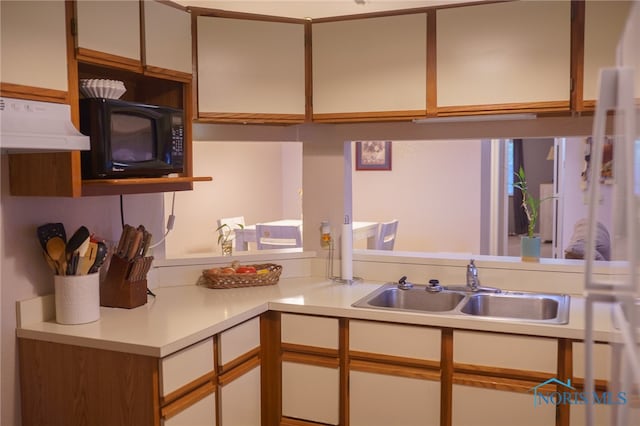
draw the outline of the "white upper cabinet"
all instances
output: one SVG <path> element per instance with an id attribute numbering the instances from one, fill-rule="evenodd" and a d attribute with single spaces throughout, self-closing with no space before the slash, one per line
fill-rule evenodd
<path id="1" fill-rule="evenodd" d="M 427 20 L 426 13 L 330 22 L 314 23 L 312 27 L 313 77 L 313 114 L 370 112 L 419 111 L 422 115 L 426 109 L 426 66 Z"/>
<path id="2" fill-rule="evenodd" d="M 192 50 L 191 27 L 191 15 L 185 10 L 152 0 L 144 0 L 145 65 L 183 72 L 192 74 Z"/>
<path id="3" fill-rule="evenodd" d="M 2 57 L 0 74 L 2 82 L 34 87 L 68 91 L 66 48 L 65 13 L 65 1 L 1 1 L 0 5 L 1 9 L 1 47 Z"/>
<path id="4" fill-rule="evenodd" d="M 599 69 L 605 67 L 611 67 L 616 65 L 616 49 L 632 3 L 628 1 L 587 1 L 585 5 L 585 29 L 584 52 L 584 68 L 583 99 L 588 100 L 595 100 L 597 96 Z"/>
<path id="5" fill-rule="evenodd" d="M 140 39 L 140 4 L 138 0 L 111 1 L 92 1 L 82 0 L 77 2 L 77 33 L 78 47 L 91 50 L 136 60 L 140 60 L 141 56 Z"/>
<path id="6" fill-rule="evenodd" d="M 198 104 L 199 112 L 229 113 L 280 114 L 296 114 L 300 120 L 304 120 L 305 106 L 305 68 L 304 23 L 263 21 L 205 16 L 197 16 Z"/>
<path id="7" fill-rule="evenodd" d="M 468 6 L 439 10 L 436 15 L 437 25 L 437 103 L 438 107 L 565 101 L 567 110 L 570 93 L 570 2 L 566 0 L 552 1 L 519 1 Z"/>

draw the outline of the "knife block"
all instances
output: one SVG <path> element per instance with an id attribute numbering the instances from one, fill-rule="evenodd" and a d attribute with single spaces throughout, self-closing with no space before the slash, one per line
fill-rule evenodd
<path id="1" fill-rule="evenodd" d="M 146 304 L 147 300 L 147 279 L 131 281 L 126 278 L 130 273 L 133 263 L 116 255 L 112 255 L 109 267 L 104 280 L 100 283 L 100 305 L 108 307 L 129 308 L 134 308 Z"/>

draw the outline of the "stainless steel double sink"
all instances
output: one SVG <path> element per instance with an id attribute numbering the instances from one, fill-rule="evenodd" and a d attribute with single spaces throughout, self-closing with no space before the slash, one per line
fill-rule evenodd
<path id="1" fill-rule="evenodd" d="M 503 291 L 497 292 L 470 292 L 458 290 L 450 290 L 445 287 L 441 290 L 434 292 L 427 291 L 428 285 L 415 285 L 411 288 L 405 289 L 399 288 L 397 283 L 387 283 L 353 304 L 353 307 L 436 314 L 448 314 L 487 318 L 499 320 L 523 321 L 537 323 L 562 324 L 568 323 L 570 299 L 569 295 Z"/>

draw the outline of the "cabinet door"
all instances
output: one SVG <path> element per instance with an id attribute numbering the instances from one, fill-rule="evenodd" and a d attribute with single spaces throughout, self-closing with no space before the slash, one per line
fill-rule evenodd
<path id="1" fill-rule="evenodd" d="M 141 57 L 140 42 L 140 3 L 136 0 L 126 0 L 122 1 L 77 1 L 77 39 L 78 47 L 95 51 L 132 59 L 139 61 Z"/>
<path id="2" fill-rule="evenodd" d="M 191 16 L 186 10 L 153 0 L 146 0 L 144 4 L 145 40 L 145 65 L 183 72 L 192 74 Z"/>
<path id="3" fill-rule="evenodd" d="M 496 104 L 556 102 L 550 105 L 529 105 L 535 108 L 543 107 L 568 109 L 570 90 L 570 2 L 565 0 L 549 2 L 522 1 L 468 6 L 437 10 L 437 104 L 440 112 L 451 106 L 466 107 L 484 105 L 483 109 L 501 109 Z"/>
<path id="4" fill-rule="evenodd" d="M 452 398 L 452 426 L 510 426 L 516 424 L 520 426 L 556 426 L 556 408 L 554 404 L 546 404 L 534 406 L 534 395 L 530 393 L 513 392 L 479 387 L 471 387 L 460 385 L 453 385 Z"/>
<path id="5" fill-rule="evenodd" d="M 260 426 L 261 422 L 261 379 L 260 374 L 261 368 L 257 366 L 241 376 L 228 383 L 220 387 L 221 403 L 221 410 L 220 417 L 222 426 L 233 426 L 237 425 L 248 426 Z"/>
<path id="6" fill-rule="evenodd" d="M 304 23 L 272 22 L 201 16 L 197 17 L 197 33 L 198 105 L 200 118 L 209 118 L 249 120 L 257 117 L 264 121 L 277 120 L 304 121 L 305 105 L 305 72 Z"/>
<path id="7" fill-rule="evenodd" d="M 323 114 L 372 112 L 393 114 L 398 113 L 424 115 L 426 110 L 426 33 L 427 23 L 426 12 L 407 15 L 372 18 L 313 24 L 313 102 L 314 120 L 322 120 Z"/>
<path id="8" fill-rule="evenodd" d="M 350 371 L 349 405 L 350 426 L 386 426 L 390 425 L 417 426 L 436 426 L 440 424 L 440 383 L 435 381 L 358 371 Z"/>
<path id="9" fill-rule="evenodd" d="M 66 50 L 65 11 L 65 1 L 1 1 L 0 5 L 1 13 L 1 48 L 2 56 L 0 76 L 3 84 L 7 83 L 40 88 L 53 89 L 66 92 L 68 88 Z"/>
<path id="10" fill-rule="evenodd" d="M 585 6 L 584 61 L 583 100 L 595 100 L 597 95 L 599 72 L 600 68 L 616 66 L 616 48 L 626 21 L 632 2 L 626 1 L 586 1 Z"/>
<path id="11" fill-rule="evenodd" d="M 161 359 L 160 366 L 160 382 L 161 396 L 172 400 L 171 394 L 174 394 L 197 380 L 206 380 L 207 377 L 212 377 L 215 371 L 213 349 L 213 339 L 209 338 Z"/>
<path id="12" fill-rule="evenodd" d="M 328 424 L 337 425 L 339 421 L 339 368 L 332 368 L 315 365 L 310 365 L 293 362 L 282 362 L 282 416 L 308 420 Z"/>
<path id="13" fill-rule="evenodd" d="M 163 420 L 163 426 L 216 426 L 216 397 L 215 392 L 210 391 L 208 394 L 180 411 L 176 414 Z M 190 396 L 197 400 L 200 396 L 188 395 L 184 400 L 188 400 Z M 190 403 L 185 401 L 185 405 Z"/>

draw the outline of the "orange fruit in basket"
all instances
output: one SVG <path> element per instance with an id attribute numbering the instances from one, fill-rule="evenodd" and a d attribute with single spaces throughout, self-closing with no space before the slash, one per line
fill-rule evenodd
<path id="1" fill-rule="evenodd" d="M 236 272 L 236 270 L 234 268 L 230 267 L 224 267 L 226 268 L 222 268 L 220 272 L 222 274 L 228 275 L 231 274 L 235 274 Z"/>

